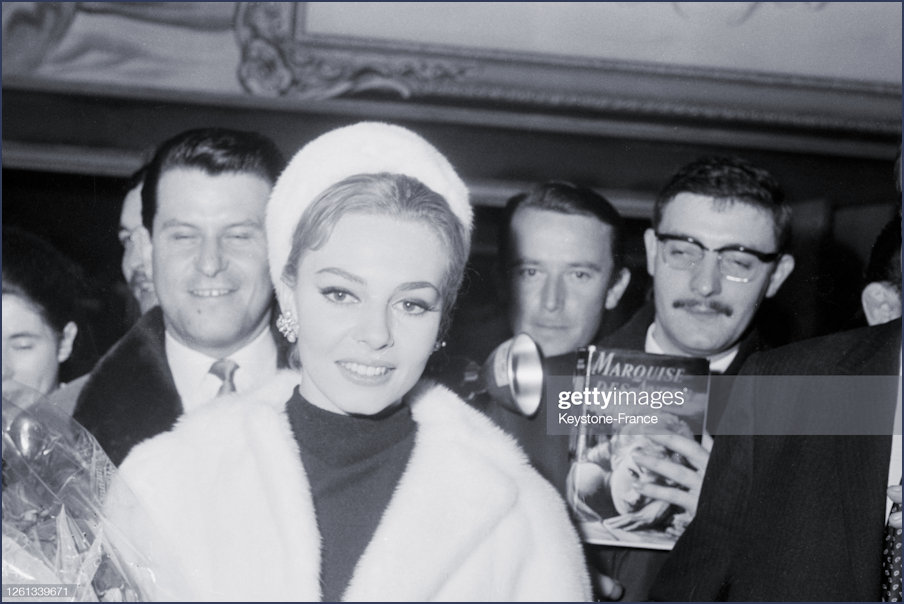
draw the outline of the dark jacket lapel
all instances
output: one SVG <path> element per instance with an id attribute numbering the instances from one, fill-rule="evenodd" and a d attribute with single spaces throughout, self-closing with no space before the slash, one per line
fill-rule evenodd
<path id="1" fill-rule="evenodd" d="M 73 417 L 92 433 L 115 464 L 119 464 L 135 444 L 170 429 L 182 412 L 182 405 L 166 360 L 164 344 L 164 327 L 161 309 L 157 307 L 145 314 L 138 322 L 101 360 L 92 372 L 79 397 Z"/>

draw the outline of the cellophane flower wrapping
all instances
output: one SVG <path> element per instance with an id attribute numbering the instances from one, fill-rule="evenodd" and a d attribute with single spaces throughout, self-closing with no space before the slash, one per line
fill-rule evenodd
<path id="1" fill-rule="evenodd" d="M 103 515 L 103 503 L 116 470 L 93 436 L 67 415 L 35 393 L 24 398 L 19 390 L 13 402 L 4 389 L 2 412 L 2 583 L 8 585 L 68 586 L 60 596 L 28 597 L 32 601 L 140 601 L 146 599 L 139 586 L 153 584 L 153 572 L 148 562 Z"/>

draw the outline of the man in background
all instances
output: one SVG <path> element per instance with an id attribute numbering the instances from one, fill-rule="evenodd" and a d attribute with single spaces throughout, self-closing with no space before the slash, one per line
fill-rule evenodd
<path id="1" fill-rule="evenodd" d="M 138 304 L 140 316 L 158 304 L 151 273 L 151 248 L 150 235 L 142 223 L 142 187 L 147 166 L 143 166 L 129 178 L 120 216 L 118 237 L 123 249 L 121 266 L 123 275 L 133 298 Z"/>
<path id="2" fill-rule="evenodd" d="M 530 191 L 512 197 L 505 207 L 499 238 L 499 262 L 507 296 L 508 319 L 512 334 L 526 333 L 536 342 L 546 357 L 573 356 L 575 350 L 594 342 L 606 312 L 615 308 L 627 288 L 631 275 L 623 263 L 622 218 L 608 200 L 590 189 L 559 181 L 539 184 Z M 568 436 L 548 436 L 546 423 L 547 405 L 541 404 L 536 416 L 528 417 L 492 401 L 486 411 L 504 429 L 517 439 L 537 470 L 563 494 L 569 466 Z"/>
<path id="3" fill-rule="evenodd" d="M 902 313 L 901 218 L 899 214 L 885 225 L 873 245 L 865 272 L 865 284 L 861 297 L 863 311 L 869 325 L 876 325 L 888 322 L 900 317 Z"/>
<path id="4" fill-rule="evenodd" d="M 178 417 L 220 394 L 246 390 L 267 379 L 286 362 L 286 348 L 271 332 L 272 285 L 269 278 L 264 227 L 265 208 L 272 186 L 284 166 L 284 158 L 271 140 L 254 133 L 214 128 L 187 131 L 162 143 L 148 167 L 142 190 L 142 224 L 150 235 L 152 276 L 160 307 L 153 308 L 97 363 L 79 396 L 74 417 L 93 434 L 115 464 L 119 464 L 135 444 L 171 428 Z"/>
<path id="5" fill-rule="evenodd" d="M 901 315 L 886 322 L 887 312 L 870 316 L 864 288 L 864 310 L 872 326 L 808 340 L 751 356 L 740 373 L 757 377 L 735 389 L 702 487 L 697 518 L 680 539 L 651 591 L 653 600 L 842 601 L 902 601 L 901 533 L 902 410 L 901 405 Z M 901 218 L 899 213 L 881 232 L 871 254 L 866 276 L 870 284 L 896 278 L 900 295 Z M 810 427 L 815 418 L 827 418 L 817 431 L 796 429 L 786 435 L 786 416 L 803 413 L 807 420 L 797 426 Z M 901 146 L 895 162 L 895 182 L 901 192 Z M 869 429 L 851 432 L 851 426 L 862 426 Z"/>
<path id="6" fill-rule="evenodd" d="M 642 308 L 625 325 L 603 340 L 601 345 L 664 354 L 707 358 L 713 374 L 735 375 L 749 354 L 766 346 L 756 327 L 755 316 L 763 301 L 774 296 L 793 270 L 794 260 L 789 251 L 791 210 L 778 183 L 767 171 L 738 158 L 728 157 L 708 157 L 693 162 L 680 169 L 657 197 L 651 226 L 644 235 L 648 271 L 653 281 L 653 300 Z M 712 429 L 718 422 L 722 410 L 717 399 L 710 404 L 707 425 Z"/>
<path id="7" fill-rule="evenodd" d="M 653 299 L 622 327 L 598 343 L 603 347 L 643 350 L 648 353 L 707 358 L 712 375 L 735 375 L 745 359 L 753 352 L 767 346 L 756 330 L 754 319 L 763 300 L 774 296 L 794 268 L 794 259 L 789 253 L 791 212 L 779 183 L 765 170 L 735 157 L 706 157 L 682 167 L 663 188 L 655 201 L 652 225 L 644 234 L 647 268 L 653 283 Z M 656 441 L 687 458 L 694 470 L 670 460 L 643 455 L 635 458 L 642 467 L 668 479 L 674 487 L 650 482 L 639 487 L 640 495 L 677 505 L 693 518 L 708 460 L 709 438 L 705 436 L 703 444 L 679 435 L 651 435 Z M 626 600 L 647 600 L 651 584 L 669 552 L 606 546 L 590 546 L 592 561 L 600 572 L 618 581 L 625 589 Z M 711 433 L 718 424 L 728 396 L 728 385 L 715 379 L 711 384 L 706 426 Z"/>
<path id="8" fill-rule="evenodd" d="M 594 341 L 598 334 L 605 312 L 616 307 L 630 281 L 630 272 L 623 265 L 622 218 L 609 201 L 592 190 L 563 182 L 547 182 L 509 200 L 504 211 L 499 244 L 499 255 L 508 294 L 508 316 L 512 334 L 525 333 L 537 342 L 545 356 L 550 357 L 571 352 Z"/>

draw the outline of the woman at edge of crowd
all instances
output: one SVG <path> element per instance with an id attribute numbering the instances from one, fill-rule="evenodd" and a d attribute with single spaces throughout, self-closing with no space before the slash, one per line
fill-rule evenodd
<path id="1" fill-rule="evenodd" d="M 79 267 L 44 239 L 17 227 L 5 226 L 2 235 L 2 320 L 3 342 L 2 361 L 3 397 L 21 408 L 29 407 L 41 398 L 55 393 L 66 385 L 60 380 L 75 371 L 89 369 L 91 344 L 87 334 L 85 317 L 80 307 L 86 296 Z M 72 415 L 72 405 L 59 408 L 65 415 Z"/>
<path id="2" fill-rule="evenodd" d="M 468 256 L 472 215 L 467 190 L 445 158 L 420 136 L 398 126 L 364 122 L 329 132 L 300 149 L 277 183 L 268 204 L 267 229 L 270 266 L 281 310 L 280 329 L 297 347 L 298 371 L 285 371 L 259 392 L 225 397 L 182 418 L 174 429 L 137 446 L 123 462 L 119 476 L 139 497 L 143 510 L 119 504 L 115 488 L 107 502 L 108 515 L 153 562 L 156 584 L 144 588 L 157 599 L 216 600 L 574 601 L 590 599 L 589 582 L 579 542 L 560 497 L 532 468 L 515 442 L 447 389 L 421 380 L 422 372 L 448 323 Z"/>

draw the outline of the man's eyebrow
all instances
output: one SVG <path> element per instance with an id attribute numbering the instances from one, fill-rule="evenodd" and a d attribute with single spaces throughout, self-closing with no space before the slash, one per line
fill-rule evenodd
<path id="1" fill-rule="evenodd" d="M 518 266 L 526 264 L 539 264 L 543 263 L 540 260 L 531 258 L 521 257 L 515 259 L 511 261 L 511 266 Z"/>
<path id="2" fill-rule="evenodd" d="M 36 338 L 40 337 L 40 334 L 36 332 L 26 330 L 12 333 L 9 337 L 11 339 Z"/>
<path id="3" fill-rule="evenodd" d="M 565 265 L 569 268 L 584 268 L 601 272 L 603 269 L 601 265 L 595 262 L 588 261 L 586 262 L 572 262 Z M 542 265 L 543 261 L 525 258 L 524 258 L 511 262 L 510 267 L 513 268 L 528 265 Z"/>
<path id="4" fill-rule="evenodd" d="M 160 225 L 162 229 L 163 228 L 185 227 L 190 228 L 197 228 L 196 226 L 188 222 L 183 221 L 178 219 L 173 218 L 165 221 Z"/>
<path id="5" fill-rule="evenodd" d="M 741 243 L 730 243 L 718 248 L 710 248 L 706 246 L 695 237 L 683 232 L 678 232 L 674 233 L 661 233 L 664 235 L 678 237 L 692 241 L 695 244 L 702 248 L 716 252 L 741 250 L 768 255 L 772 254 L 765 252 L 754 246 Z"/>
<path id="6" fill-rule="evenodd" d="M 656 232 L 662 235 L 671 237 L 673 236 L 691 240 L 696 243 L 702 246 L 702 243 L 695 237 L 691 235 L 686 232 L 680 231 L 675 232 L 662 233 Z"/>
<path id="7" fill-rule="evenodd" d="M 233 228 L 248 228 L 263 229 L 263 225 L 260 221 L 253 219 L 247 219 L 236 222 L 227 224 L 222 227 L 226 229 Z M 193 223 L 175 218 L 172 218 L 165 221 L 161 224 L 161 228 L 183 227 L 187 228 L 200 229 L 201 227 Z"/>
<path id="8" fill-rule="evenodd" d="M 585 268 L 597 271 L 602 272 L 602 266 L 597 263 L 593 262 L 576 262 L 570 263 L 568 265 L 569 268 Z"/>
<path id="9" fill-rule="evenodd" d="M 252 219 L 247 219 L 234 223 L 226 224 L 226 228 L 244 227 L 263 228 L 263 225 L 260 221 Z"/>

